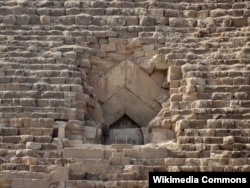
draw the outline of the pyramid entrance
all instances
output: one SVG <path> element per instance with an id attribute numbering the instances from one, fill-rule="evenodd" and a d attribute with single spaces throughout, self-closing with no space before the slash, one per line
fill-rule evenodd
<path id="1" fill-rule="evenodd" d="M 143 134 L 139 125 L 126 115 L 125 115 L 122 117 L 117 121 L 113 123 L 110 127 L 109 131 L 109 135 L 107 139 L 106 139 L 104 143 L 107 144 L 128 144 L 141 145 L 144 143 Z"/>

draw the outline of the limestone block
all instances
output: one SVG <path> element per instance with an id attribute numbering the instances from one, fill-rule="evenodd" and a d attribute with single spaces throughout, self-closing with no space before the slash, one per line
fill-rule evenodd
<path id="1" fill-rule="evenodd" d="M 216 158 L 212 159 L 208 159 L 208 166 L 214 167 L 218 167 L 226 165 L 228 165 L 228 161 L 230 160 L 227 159 Z"/>
<path id="2" fill-rule="evenodd" d="M 141 45 L 138 38 L 131 38 L 133 39 L 128 39 L 127 42 L 126 49 L 128 50 L 132 50 L 136 48 L 139 48 Z"/>
<path id="3" fill-rule="evenodd" d="M 84 126 L 83 127 L 83 134 L 85 138 L 90 139 L 95 139 L 97 135 L 97 131 L 96 127 Z"/>
<path id="4" fill-rule="evenodd" d="M 59 99 L 49 99 L 49 106 L 52 107 L 62 107 L 62 104 L 65 104 L 63 100 Z"/>
<path id="5" fill-rule="evenodd" d="M 157 17 L 156 16 L 155 21 L 156 24 L 169 25 L 169 18 L 165 17 Z M 162 41 L 166 39 L 165 38 L 161 38 Z M 163 44 L 163 42 L 159 42 L 161 41 L 158 42 Z"/>
<path id="6" fill-rule="evenodd" d="M 187 85 L 185 89 L 185 91 L 187 94 L 191 94 L 196 92 L 196 87 L 193 85 Z"/>
<path id="7" fill-rule="evenodd" d="M 35 128 L 31 127 L 30 130 L 30 134 L 34 136 L 42 136 L 43 134 L 43 128 Z"/>
<path id="8" fill-rule="evenodd" d="M 65 1 L 64 6 L 65 8 L 69 8 L 80 7 L 80 2 L 78 1 Z"/>
<path id="9" fill-rule="evenodd" d="M 1 7 L 0 10 L 0 15 L 5 16 L 12 14 L 12 12 L 11 8 L 7 7 Z"/>
<path id="10" fill-rule="evenodd" d="M 64 16 L 66 14 L 65 9 L 53 8 L 55 9 L 51 9 L 50 14 L 52 16 L 59 17 L 60 16 Z"/>
<path id="11" fill-rule="evenodd" d="M 183 13 L 183 17 L 190 18 L 195 18 L 196 16 L 196 12 L 198 11 L 192 10 L 184 10 Z"/>
<path id="12" fill-rule="evenodd" d="M 50 14 L 50 8 L 37 8 L 37 12 L 39 16 L 44 16 L 42 15 L 46 16 L 49 16 Z"/>
<path id="13" fill-rule="evenodd" d="M 82 85 L 75 84 L 71 84 L 70 87 L 70 91 L 73 92 L 79 93 L 83 93 L 83 89 Z"/>
<path id="14" fill-rule="evenodd" d="M 80 59 L 79 64 L 82 68 L 90 68 L 91 65 L 89 59 Z"/>
<path id="15" fill-rule="evenodd" d="M 49 105 L 49 100 L 47 99 L 37 99 L 37 107 L 48 107 Z"/>
<path id="16" fill-rule="evenodd" d="M 126 25 L 128 26 L 135 25 L 139 25 L 139 18 L 136 16 L 130 16 L 126 17 Z"/>
<path id="17" fill-rule="evenodd" d="M 157 9 L 153 8 L 148 10 L 149 15 L 151 15 L 155 17 L 159 17 L 164 15 L 163 14 L 165 10 L 163 9 Z"/>
<path id="18" fill-rule="evenodd" d="M 126 64 L 125 62 L 117 66 L 110 71 L 109 72 L 109 76 L 107 76 L 101 79 L 99 83 L 98 92 L 98 98 L 103 102 L 108 98 L 125 86 L 125 70 Z"/>
<path id="19" fill-rule="evenodd" d="M 40 16 L 40 21 L 42 25 L 49 25 L 50 23 L 50 17 L 45 15 L 41 15 L 43 16 Z"/>
<path id="20" fill-rule="evenodd" d="M 26 142 L 26 148 L 28 149 L 32 149 L 37 150 L 41 149 L 42 146 L 41 143 L 30 142 Z"/>
<path id="21" fill-rule="evenodd" d="M 39 25 L 40 23 L 40 17 L 36 15 L 30 15 L 29 24 L 35 25 Z"/>
<path id="22" fill-rule="evenodd" d="M 166 166 L 181 166 L 185 164 L 186 159 L 184 158 L 164 158 L 164 162 Z"/>
<path id="23" fill-rule="evenodd" d="M 229 165 L 237 166 L 247 164 L 248 160 L 247 162 L 247 158 L 237 158 L 233 159 L 229 159 Z"/>
<path id="24" fill-rule="evenodd" d="M 3 23 L 3 20 L 4 16 L 1 16 L 0 14 L 0 23 Z"/>
<path id="25" fill-rule="evenodd" d="M 166 148 L 156 148 L 150 147 L 147 147 L 143 148 L 138 148 L 137 150 L 131 149 L 125 149 L 124 152 L 125 157 L 142 158 L 148 159 L 161 158 L 166 158 L 171 156 L 170 151 Z"/>
<path id="26" fill-rule="evenodd" d="M 16 16 L 16 24 L 19 25 L 28 25 L 30 21 L 30 16 L 25 14 L 21 15 Z"/>
<path id="27" fill-rule="evenodd" d="M 43 128 L 42 131 L 42 135 L 44 135 L 51 136 L 52 138 L 53 132 L 53 128 Z"/>
<path id="28" fill-rule="evenodd" d="M 89 111 L 89 114 L 95 122 L 100 123 L 100 124 L 104 122 L 102 109 L 101 108 L 100 104 L 97 102 L 95 102 L 95 107 Z"/>
<path id="29" fill-rule="evenodd" d="M 189 121 L 185 119 L 181 119 L 183 120 L 180 120 L 176 122 L 175 131 L 178 132 L 187 128 L 190 128 Z"/>
<path id="30" fill-rule="evenodd" d="M 76 186 L 80 188 L 81 187 L 83 187 L 86 188 L 84 187 L 89 188 L 95 188 L 94 182 L 93 184 L 92 181 L 82 180 L 83 181 L 78 181 Z"/>
<path id="31" fill-rule="evenodd" d="M 41 146 L 41 150 L 53 150 L 55 151 L 60 148 L 57 147 L 59 146 L 54 143 L 42 143 Z M 57 157 L 57 153 L 55 152 L 56 157 Z M 55 153 L 51 153 L 52 155 Z"/>
<path id="32" fill-rule="evenodd" d="M 17 128 L 3 127 L 1 129 L 1 135 L 4 136 L 13 136 L 18 134 L 18 129 Z"/>
<path id="33" fill-rule="evenodd" d="M 56 170 L 52 171 L 50 174 L 50 178 L 51 182 L 55 182 L 68 180 L 69 178 L 69 171 L 68 167 L 64 166 L 58 166 L 57 165 Z"/>
<path id="34" fill-rule="evenodd" d="M 50 143 L 52 141 L 52 137 L 50 136 L 34 136 L 34 142 L 46 143 Z"/>
<path id="35" fill-rule="evenodd" d="M 163 15 L 165 17 L 180 17 L 181 15 L 180 11 L 179 11 L 172 9 L 165 9 Z"/>
<path id="36" fill-rule="evenodd" d="M 234 92 L 234 97 L 238 100 L 247 100 L 248 96 L 248 93 L 244 92 L 236 92 L 235 94 Z"/>
<path id="37" fill-rule="evenodd" d="M 235 141 L 233 136 L 225 136 L 227 137 L 223 137 L 223 143 L 226 144 L 233 144 Z"/>
<path id="38" fill-rule="evenodd" d="M 175 18 L 171 17 L 170 19 L 169 17 L 169 26 L 172 27 L 182 27 L 186 26 L 186 23 L 184 22 L 185 20 L 181 18 Z"/>
<path id="39" fill-rule="evenodd" d="M 80 9 L 78 7 L 75 7 L 71 8 L 67 8 L 66 11 L 66 15 L 75 15 L 80 14 Z"/>
<path id="40" fill-rule="evenodd" d="M 91 148 L 87 149 L 83 148 L 65 148 L 63 151 L 63 157 L 65 158 L 74 157 L 84 159 L 91 159 L 100 158 L 104 158 L 104 150 L 102 149 L 96 148 L 98 149 Z"/>
<path id="41" fill-rule="evenodd" d="M 110 159 L 110 163 L 113 165 L 121 165 L 122 164 L 122 160 L 123 154 L 121 153 L 113 153 Z"/>
<path id="42" fill-rule="evenodd" d="M 33 136 L 31 135 L 21 135 L 21 143 L 27 144 L 26 143 L 28 142 L 32 142 L 33 140 Z"/>
<path id="43" fill-rule="evenodd" d="M 19 128 L 18 131 L 19 129 L 19 134 L 22 135 L 29 135 L 30 133 L 30 128 Z"/>
<path id="44" fill-rule="evenodd" d="M 69 139 L 65 138 L 63 139 L 62 140 L 63 147 L 70 147 L 71 145 L 71 143 Z"/>
<path id="45" fill-rule="evenodd" d="M 21 140 L 20 136 L 4 136 L 3 138 L 3 142 L 6 143 L 10 143 L 17 144 L 21 142 Z"/>
<path id="46" fill-rule="evenodd" d="M 175 135 L 173 131 L 163 128 L 153 128 L 151 132 L 152 136 L 151 137 L 151 142 L 154 143 L 159 143 L 169 141 L 167 140 L 171 140 L 176 137 L 175 136 Z"/>
<path id="47" fill-rule="evenodd" d="M 248 4 L 246 4 L 242 2 L 235 2 L 232 4 L 232 8 L 235 9 L 245 9 L 247 5 Z"/>
<path id="48" fill-rule="evenodd" d="M 71 25 L 75 24 L 75 17 L 73 16 L 65 16 L 61 17 L 61 23 L 64 25 Z"/>
<path id="49" fill-rule="evenodd" d="M 243 17 L 250 17 L 250 10 L 249 9 L 245 9 L 244 11 L 243 9 Z"/>
<path id="50" fill-rule="evenodd" d="M 135 58 L 139 58 L 139 60 L 135 63 L 138 64 L 143 64 L 141 65 L 145 64 L 145 62 L 147 62 L 151 60 L 153 58 L 150 56 L 146 56 L 145 58 L 145 50 L 144 50 L 140 48 L 136 49 L 134 49 L 133 56 Z M 144 66 L 140 66 L 142 67 Z M 138 62 L 140 63 L 137 63 Z"/>
<path id="51" fill-rule="evenodd" d="M 127 78 L 130 80 L 126 82 L 126 87 L 138 96 L 150 106 L 153 108 L 157 108 L 158 105 L 154 103 L 154 100 L 158 97 L 161 92 L 164 92 L 149 76 L 139 69 L 139 67 L 138 67 L 132 63 L 128 63 L 127 66 L 126 78 Z"/>
<path id="52" fill-rule="evenodd" d="M 205 79 L 201 78 L 197 78 L 193 77 L 194 78 L 186 78 L 186 83 L 189 85 L 205 85 L 206 83 Z"/>
<path id="53" fill-rule="evenodd" d="M 78 120 L 73 120 L 69 121 L 66 125 L 66 128 L 70 130 L 82 130 L 83 124 L 83 122 Z"/>
<path id="54" fill-rule="evenodd" d="M 12 180 L 10 176 L 8 175 L 1 175 L 0 178 L 0 182 L 1 188 L 11 188 L 11 184 Z"/>
<path id="55" fill-rule="evenodd" d="M 239 17 L 243 16 L 243 10 L 233 9 L 232 9 L 228 11 L 228 14 L 235 17 Z"/>
<path id="56" fill-rule="evenodd" d="M 156 66 L 156 64 L 157 58 L 153 57 L 151 59 L 151 57 L 149 58 L 144 58 L 144 59 L 140 64 L 140 68 L 146 72 L 146 73 L 151 74 L 152 74 Z M 144 50 L 141 50 L 142 54 L 143 57 L 145 52 Z M 138 50 L 136 55 L 135 53 L 136 57 L 138 54 Z"/>
<path id="57" fill-rule="evenodd" d="M 16 150 L 16 155 L 17 157 L 21 157 L 28 156 L 33 157 L 34 155 L 35 154 L 33 149 L 18 149 L 20 150 Z"/>
<path id="58" fill-rule="evenodd" d="M 182 94 L 172 94 L 170 97 L 170 101 L 173 102 L 178 101 L 182 101 Z"/>
<path id="59" fill-rule="evenodd" d="M 0 157 L 5 157 L 7 155 L 8 151 L 7 149 L 0 149 Z"/>
<path id="60" fill-rule="evenodd" d="M 155 21 L 154 17 L 148 16 L 142 16 L 139 18 L 140 26 L 150 26 L 154 25 Z"/>
<path id="61" fill-rule="evenodd" d="M 49 181 L 45 179 L 40 179 L 24 178 L 15 178 L 13 179 L 12 180 L 11 187 L 15 188 L 32 187 L 41 188 L 45 188 L 46 186 L 46 188 L 50 186 L 50 181 Z"/>
<path id="62" fill-rule="evenodd" d="M 54 119 L 50 118 L 38 118 L 38 123 L 40 127 L 47 128 L 52 128 L 52 127 L 54 124 Z"/>
<path id="63" fill-rule="evenodd" d="M 86 14 L 78 14 L 80 15 L 76 15 L 75 20 L 76 18 L 75 23 L 78 25 L 91 25 L 92 23 L 92 16 L 90 16 Z"/>
<path id="64" fill-rule="evenodd" d="M 106 44 L 101 44 L 100 49 L 101 50 L 109 52 L 116 51 L 116 44 L 114 43 L 110 43 Z"/>
<path id="65" fill-rule="evenodd" d="M 210 16 L 213 17 L 219 17 L 227 15 L 228 11 L 227 13 L 227 10 L 218 8 L 210 11 Z"/>
<path id="66" fill-rule="evenodd" d="M 176 80 L 180 80 L 182 76 L 181 67 L 179 66 L 170 66 L 168 69 L 168 73 L 167 78 L 169 84 L 171 82 L 169 81 Z"/>
<path id="67" fill-rule="evenodd" d="M 43 172 L 47 173 L 48 171 L 48 167 L 47 166 L 39 165 L 30 165 L 29 170 L 31 172 Z"/>
<path id="68" fill-rule="evenodd" d="M 232 19 L 232 25 L 235 27 L 244 27 L 248 25 L 248 23 L 247 18 L 241 17 L 235 17 L 233 18 Z"/>
<path id="69" fill-rule="evenodd" d="M 107 18 L 107 24 L 111 26 L 125 26 L 126 24 L 126 19 L 124 17 L 120 16 L 111 16 Z"/>
<path id="70" fill-rule="evenodd" d="M 214 100 L 221 100 L 219 99 L 224 100 L 228 100 L 232 99 L 233 94 L 228 92 L 223 92 L 225 93 L 221 92 L 215 92 L 213 93 L 211 98 Z"/>
<path id="71" fill-rule="evenodd" d="M 4 17 L 3 22 L 5 25 L 12 25 L 16 24 L 16 16 L 14 15 L 8 15 Z"/>

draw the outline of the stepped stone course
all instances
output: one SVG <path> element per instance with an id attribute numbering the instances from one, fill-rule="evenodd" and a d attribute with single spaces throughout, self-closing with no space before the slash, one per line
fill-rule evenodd
<path id="1" fill-rule="evenodd" d="M 250 1 L 245 0 L 80 0 L 1 0 L 0 6 L 0 188 L 77 188 L 81 187 L 116 188 L 148 188 L 148 173 L 161 171 L 174 172 L 201 172 L 205 171 L 238 172 L 250 172 L 250 26 Z"/>

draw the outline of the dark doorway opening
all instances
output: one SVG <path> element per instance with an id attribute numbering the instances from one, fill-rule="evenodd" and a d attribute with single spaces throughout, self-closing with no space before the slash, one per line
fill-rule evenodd
<path id="1" fill-rule="evenodd" d="M 143 145 L 144 143 L 144 141 L 143 134 L 139 125 L 126 115 L 125 115 L 115 122 L 110 126 L 108 131 L 109 131 L 108 137 L 104 140 L 104 144 L 124 144 Z"/>

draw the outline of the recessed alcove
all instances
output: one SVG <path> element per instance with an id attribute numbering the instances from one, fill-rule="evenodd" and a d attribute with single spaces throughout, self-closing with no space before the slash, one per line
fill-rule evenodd
<path id="1" fill-rule="evenodd" d="M 139 125 L 130 118 L 125 114 L 125 115 L 111 125 L 110 124 L 109 133 L 109 137 L 103 142 L 106 144 L 127 144 L 140 145 L 144 144 L 144 141 L 143 134 Z"/>
<path id="2" fill-rule="evenodd" d="M 146 144 L 150 142 L 151 138 L 151 133 L 148 132 L 148 123 L 157 116 L 162 107 L 161 104 L 168 100 L 169 94 L 168 89 L 163 86 L 163 83 L 165 79 L 164 70 L 149 73 L 143 69 L 135 61 L 127 59 L 127 60 L 114 64 L 106 62 L 105 67 L 101 62 L 91 69 L 88 75 L 89 84 L 92 86 L 97 100 L 95 104 L 88 112 L 93 120 L 98 123 L 103 124 L 110 130 L 110 139 L 105 143 L 106 137 L 106 131 L 102 131 L 101 143 L 106 144 L 116 143 L 141 144 Z M 117 128 L 118 125 L 125 124 L 125 119 L 130 119 L 131 123 L 134 127 Z M 130 142 L 130 135 L 144 135 L 139 138 L 143 141 L 139 141 L 131 138 Z M 96 70 L 102 71 L 102 75 L 98 72 Z"/>

